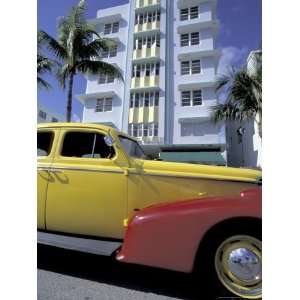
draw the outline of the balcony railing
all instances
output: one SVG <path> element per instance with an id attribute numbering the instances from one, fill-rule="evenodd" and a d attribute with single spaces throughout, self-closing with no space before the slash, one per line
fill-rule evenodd
<path id="1" fill-rule="evenodd" d="M 136 7 L 137 9 L 142 8 L 149 6 L 158 5 L 160 4 L 160 0 L 136 0 Z"/>
<path id="2" fill-rule="evenodd" d="M 129 123 L 134 123 L 132 124 L 141 123 L 157 123 L 159 120 L 159 115 L 158 110 L 159 110 L 158 106 L 153 106 L 151 107 L 146 107 L 134 108 L 130 108 L 129 113 Z"/>
<path id="3" fill-rule="evenodd" d="M 160 30 L 160 21 L 155 21 L 153 22 L 148 22 L 141 24 L 136 24 L 134 28 L 134 32 L 137 33 L 150 31 L 155 30 Z"/>
<path id="4" fill-rule="evenodd" d="M 159 76 L 155 76 L 153 75 L 151 76 L 133 77 L 131 83 L 131 89 L 149 87 L 157 87 L 159 84 Z"/>
<path id="5" fill-rule="evenodd" d="M 133 51 L 133 60 L 143 59 L 152 58 L 159 58 L 160 56 L 160 48 L 158 47 L 150 47 L 152 48 L 147 48 L 137 49 Z"/>

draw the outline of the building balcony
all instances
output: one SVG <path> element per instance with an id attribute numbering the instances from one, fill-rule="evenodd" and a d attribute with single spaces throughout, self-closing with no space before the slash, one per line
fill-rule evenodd
<path id="1" fill-rule="evenodd" d="M 135 5 L 136 10 L 141 10 L 145 8 L 153 8 L 157 6 L 160 6 L 160 0 L 136 0 L 136 7 Z"/>
<path id="2" fill-rule="evenodd" d="M 181 47 L 179 48 L 178 55 L 178 60 L 180 61 L 196 59 L 201 59 L 204 57 L 212 57 L 216 59 L 216 60 L 220 59 L 221 55 L 221 50 L 218 49 L 214 50 L 201 50 L 201 49 L 198 44 L 197 46 Z"/>
<path id="3" fill-rule="evenodd" d="M 74 96 L 84 105 L 85 101 L 88 100 L 98 98 L 109 97 L 113 97 L 117 95 L 113 89 L 110 90 L 106 90 L 98 92 L 94 92 L 83 94 L 78 95 Z"/>
<path id="4" fill-rule="evenodd" d="M 212 28 L 214 36 L 215 36 L 218 31 L 219 25 L 218 21 L 214 20 L 203 20 L 199 18 L 200 19 L 197 19 L 182 21 L 179 22 L 177 28 L 177 33 L 179 34 L 183 34 L 187 32 L 196 32 L 202 30 L 200 29 L 208 28 Z"/>
<path id="5" fill-rule="evenodd" d="M 190 90 L 201 88 L 214 88 L 216 85 L 216 80 L 215 78 L 211 78 L 213 79 L 207 81 L 203 79 L 204 78 L 200 75 L 201 76 L 192 75 L 194 76 L 187 76 L 187 78 L 185 80 L 181 79 L 181 81 L 178 85 L 178 89 L 179 91 Z"/>
<path id="6" fill-rule="evenodd" d="M 143 35 L 143 33 L 147 34 L 152 34 L 159 33 L 160 29 L 160 22 L 158 21 L 154 21 L 156 22 L 149 22 L 141 24 L 136 24 L 134 28 L 134 33 L 136 34 Z"/>
<path id="7" fill-rule="evenodd" d="M 176 109 L 176 117 L 180 123 L 191 123 L 195 122 L 197 122 L 195 123 L 208 121 L 212 119 L 213 112 L 213 108 L 216 106 L 200 105 L 202 106 L 180 106 L 182 107 Z"/>
<path id="8" fill-rule="evenodd" d="M 129 121 L 130 125 L 132 123 L 136 124 L 137 123 L 158 123 L 159 119 L 159 115 L 158 110 L 159 112 L 158 106 L 153 106 L 151 107 L 143 107 L 137 108 L 139 107 L 130 108 L 129 113 Z"/>
<path id="9" fill-rule="evenodd" d="M 160 48 L 158 47 L 150 47 L 152 48 L 147 48 L 137 49 L 133 51 L 133 59 L 134 61 L 138 60 L 140 62 L 144 61 L 149 59 L 156 60 L 160 58 Z"/>
<path id="10" fill-rule="evenodd" d="M 208 1 L 206 0 L 177 0 L 177 6 L 179 9 L 188 7 L 197 6 L 201 4 L 202 3 L 204 3 Z M 216 0 L 211 0 L 211 1 L 215 8 L 216 4 Z"/>
<path id="11" fill-rule="evenodd" d="M 144 76 L 142 77 L 136 77 L 132 78 L 131 85 L 131 89 L 149 88 L 157 88 L 159 85 L 159 76 Z"/>
<path id="12" fill-rule="evenodd" d="M 116 13 L 118 12 L 108 15 L 98 15 L 97 18 L 91 19 L 90 18 L 89 22 L 96 25 L 98 24 L 102 24 L 109 23 L 118 22 L 122 20 L 122 16 L 121 13 Z"/>

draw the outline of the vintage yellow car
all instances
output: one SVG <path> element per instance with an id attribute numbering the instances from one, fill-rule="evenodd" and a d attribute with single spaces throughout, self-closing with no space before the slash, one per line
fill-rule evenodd
<path id="1" fill-rule="evenodd" d="M 226 295 L 237 295 L 246 299 L 261 299 L 261 172 L 257 170 L 243 169 L 148 160 L 138 142 L 132 138 L 110 127 L 94 124 L 65 123 L 38 124 L 38 169 L 37 222 L 39 243 L 102 255 L 114 255 L 118 261 L 140 264 L 184 272 L 210 273 L 209 282 L 216 281 Z"/>

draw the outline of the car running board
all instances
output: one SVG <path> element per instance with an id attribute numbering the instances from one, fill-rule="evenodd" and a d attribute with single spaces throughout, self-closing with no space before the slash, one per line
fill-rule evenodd
<path id="1" fill-rule="evenodd" d="M 86 238 L 82 238 L 64 235 L 44 232 L 38 231 L 37 234 L 37 243 L 62 248 L 72 250 L 88 253 L 99 255 L 103 255 L 108 256 L 112 255 L 122 244 L 121 242 L 114 241 L 98 240 Z"/>

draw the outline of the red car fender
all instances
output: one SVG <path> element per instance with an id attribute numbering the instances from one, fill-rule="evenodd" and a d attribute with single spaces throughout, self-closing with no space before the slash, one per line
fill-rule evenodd
<path id="1" fill-rule="evenodd" d="M 161 268 L 184 272 L 192 272 L 195 258 L 199 244 L 207 231 L 221 221 L 237 217 L 250 217 L 261 218 L 261 188 L 257 188 L 242 192 L 239 196 L 231 197 L 221 197 L 203 198 L 158 205 L 146 208 L 136 214 L 129 223 L 125 236 L 124 242 L 120 251 L 116 257 L 119 261 L 144 265 Z"/>

